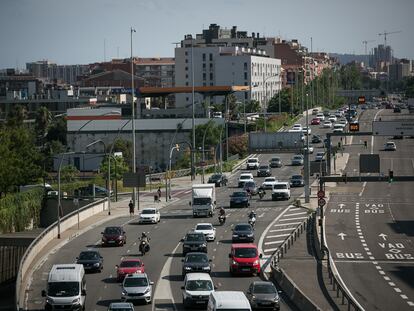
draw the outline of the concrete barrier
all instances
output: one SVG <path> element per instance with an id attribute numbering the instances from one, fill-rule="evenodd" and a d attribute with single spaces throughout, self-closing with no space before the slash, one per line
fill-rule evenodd
<path id="1" fill-rule="evenodd" d="M 22 285 L 27 283 L 25 282 L 28 270 L 33 268 L 33 261 L 46 245 L 58 235 L 58 231 L 57 222 L 55 222 L 45 229 L 29 246 L 24 254 L 20 263 L 18 274 L 16 280 L 16 310 L 21 310 L 21 306 L 23 306 L 24 295 L 21 295 L 22 291 Z M 107 209 L 107 203 L 106 199 L 103 199 L 85 206 L 79 210 L 79 220 L 80 222 L 86 219 Z M 77 224 L 78 220 L 78 211 L 74 211 L 61 219 L 60 226 L 60 232 L 63 232 Z"/>
<path id="2" fill-rule="evenodd" d="M 274 268 L 272 265 L 271 272 L 272 270 L 271 276 L 272 278 L 296 306 L 299 310 L 304 311 L 312 311 L 321 310 L 310 298 L 306 296 L 292 280 L 284 273 L 283 269 L 279 268 Z"/>

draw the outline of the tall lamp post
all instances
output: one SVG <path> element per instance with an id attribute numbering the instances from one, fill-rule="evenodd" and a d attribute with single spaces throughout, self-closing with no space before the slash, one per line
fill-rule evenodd
<path id="1" fill-rule="evenodd" d="M 179 151 L 179 144 L 176 144 L 176 145 L 170 148 L 169 159 L 169 174 L 168 179 L 169 177 L 169 183 L 168 188 L 169 198 L 171 198 L 171 176 L 172 160 L 172 156 L 173 150 L 175 150 Z M 167 192 L 167 189 L 166 190 Z"/>
<path id="2" fill-rule="evenodd" d="M 133 33 L 137 31 L 131 27 L 130 30 L 130 36 L 131 68 L 131 94 L 132 100 L 131 98 L 132 114 L 131 116 L 132 120 L 132 138 L 133 152 L 132 161 L 133 161 L 132 165 L 133 173 L 136 173 L 136 149 L 135 128 L 135 107 L 134 98 L 135 94 L 134 85 L 134 73 L 133 52 L 133 43 L 132 39 L 133 37 Z M 132 198 L 133 204 L 135 208 L 136 200 L 136 187 L 133 187 Z"/>
<path id="3" fill-rule="evenodd" d="M 74 154 L 73 150 L 72 152 L 70 152 L 62 153 L 62 155 L 59 163 L 58 172 L 58 202 L 57 221 L 58 233 L 57 238 L 59 239 L 61 238 L 60 229 L 60 215 L 62 207 L 61 206 L 61 169 L 64 158 L 65 155 Z"/>
<path id="4" fill-rule="evenodd" d="M 202 183 L 205 183 L 205 140 L 206 134 L 211 124 L 213 124 L 213 122 L 209 122 L 208 121 L 207 126 L 204 132 L 202 142 L 202 159 L 203 163 L 202 176 Z"/>
<path id="5" fill-rule="evenodd" d="M 111 154 L 109 154 L 108 157 L 108 177 L 107 175 L 108 183 L 107 195 L 108 207 L 108 215 L 111 215 L 111 206 L 110 196 L 111 188 L 110 169 L 110 164 Z M 106 145 L 103 141 L 99 139 L 89 144 L 85 147 L 87 149 L 92 146 L 98 143 L 102 143 L 104 147 L 105 153 L 106 155 Z M 112 151 L 112 148 L 111 149 Z"/>
<path id="6" fill-rule="evenodd" d="M 310 201 L 310 186 L 309 181 L 310 177 L 309 162 L 309 135 L 310 134 L 306 135 L 306 149 L 304 163 L 304 170 L 305 196 L 305 203 L 309 203 Z M 309 122 L 308 117 L 309 113 L 308 108 L 308 94 L 306 94 L 306 119 L 305 117 L 306 122 L 306 126 L 309 127 Z"/>
<path id="7" fill-rule="evenodd" d="M 195 92 L 194 87 L 195 89 L 194 72 L 194 45 L 192 41 L 191 44 L 191 60 L 192 88 L 192 147 L 195 148 L 195 104 L 194 100 Z M 192 163 L 192 169 L 191 167 L 192 174 L 192 178 L 194 181 L 195 177 L 195 153 L 193 149 L 191 153 Z"/>

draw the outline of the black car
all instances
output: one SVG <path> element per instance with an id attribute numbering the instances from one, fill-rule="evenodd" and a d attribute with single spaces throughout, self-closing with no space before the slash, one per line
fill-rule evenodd
<path id="1" fill-rule="evenodd" d="M 84 270 L 87 271 L 96 271 L 101 272 L 103 268 L 103 258 L 98 251 L 94 250 L 88 250 L 86 251 L 82 251 L 76 259 L 76 263 L 78 264 L 82 264 L 84 266 Z"/>
<path id="2" fill-rule="evenodd" d="M 104 231 L 100 233 L 102 234 L 102 246 L 123 246 L 126 242 L 126 233 L 121 226 L 109 226 L 111 227 L 106 227 Z"/>
<path id="3" fill-rule="evenodd" d="M 304 186 L 304 180 L 302 175 L 293 175 L 290 180 L 290 183 L 291 187 L 300 187 Z"/>
<path id="4" fill-rule="evenodd" d="M 196 252 L 190 252 L 192 253 L 187 253 L 184 259 L 182 259 L 183 265 L 182 270 L 182 274 L 184 277 L 186 273 L 194 272 L 198 272 L 209 273 L 211 272 L 211 259 L 209 259 L 206 253 Z"/>
<path id="5" fill-rule="evenodd" d="M 280 310 L 280 300 L 277 289 L 272 282 L 266 281 L 255 281 L 251 283 L 246 294 L 246 298 L 247 297 L 253 310 L 257 309 L 276 310 Z"/>
<path id="6" fill-rule="evenodd" d="M 183 255 L 185 256 L 187 253 L 192 252 L 202 252 L 207 253 L 207 242 L 205 237 L 203 233 L 200 233 L 190 232 L 186 234 L 185 238 L 181 240 L 183 244 Z"/>
<path id="7" fill-rule="evenodd" d="M 250 224 L 246 223 L 240 223 L 242 224 L 238 224 L 233 228 L 232 241 L 233 243 L 242 242 L 254 242 L 255 237 L 254 236 L 254 230 L 252 226 Z"/>
<path id="8" fill-rule="evenodd" d="M 257 177 L 267 177 L 271 176 L 271 171 L 269 165 L 263 165 L 259 166 L 257 173 Z"/>
<path id="9" fill-rule="evenodd" d="M 321 137 L 317 135 L 313 135 L 312 138 L 311 143 L 316 144 L 316 143 L 320 143 L 322 142 L 322 138 Z"/>
<path id="10" fill-rule="evenodd" d="M 275 168 L 283 167 L 282 166 L 282 162 L 280 158 L 278 157 L 273 157 L 270 161 L 270 167 Z"/>
<path id="11" fill-rule="evenodd" d="M 399 107 L 395 107 L 393 110 L 394 113 L 401 113 L 401 108 Z"/>
<path id="12" fill-rule="evenodd" d="M 234 192 L 230 197 L 230 208 L 235 207 L 249 207 L 250 205 L 250 199 L 247 193 L 248 192 L 242 191 L 236 191 L 238 192 Z"/>
<path id="13" fill-rule="evenodd" d="M 226 186 L 228 182 L 226 175 L 219 173 L 215 174 L 214 174 L 208 179 L 208 183 L 214 183 L 216 187 Z"/>

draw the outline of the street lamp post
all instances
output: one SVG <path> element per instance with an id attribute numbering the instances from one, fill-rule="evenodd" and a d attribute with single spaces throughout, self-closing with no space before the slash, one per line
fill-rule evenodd
<path id="1" fill-rule="evenodd" d="M 99 139 L 89 144 L 85 147 L 86 149 L 97 143 L 102 143 L 104 147 L 105 152 L 108 156 L 108 177 L 107 175 L 108 183 L 107 195 L 108 207 L 108 215 L 111 215 L 111 205 L 110 196 L 111 188 L 110 169 L 110 164 L 111 154 L 107 154 L 106 149 L 106 145 L 103 141 Z M 112 151 L 112 148 L 111 149 Z"/>
<path id="2" fill-rule="evenodd" d="M 195 147 L 195 104 L 194 100 L 195 92 L 194 87 L 195 89 L 194 72 L 194 45 L 192 41 L 191 43 L 191 60 L 192 88 L 192 145 L 194 149 Z M 195 153 L 193 149 L 191 153 L 192 165 L 191 169 L 192 173 L 192 180 L 196 179 L 195 178 Z"/>
<path id="3" fill-rule="evenodd" d="M 306 137 L 306 144 L 304 164 L 304 171 L 305 193 L 305 203 L 309 203 L 310 201 L 310 188 L 309 181 L 310 177 L 309 164 L 309 134 L 307 134 Z M 305 117 L 306 122 L 306 126 L 309 127 L 309 123 L 308 116 L 309 112 L 308 111 L 308 94 L 306 94 L 306 119 Z"/>
<path id="4" fill-rule="evenodd" d="M 61 169 L 64 158 L 65 155 L 74 154 L 73 150 L 72 152 L 70 152 L 62 153 L 62 155 L 59 163 L 58 172 L 58 203 L 57 222 L 58 233 L 57 238 L 59 239 L 61 238 L 60 229 L 60 215 L 62 207 L 61 206 Z"/>
<path id="5" fill-rule="evenodd" d="M 134 73 L 133 52 L 133 33 L 137 31 L 131 27 L 130 30 L 130 37 L 131 69 L 131 94 L 132 100 L 131 98 L 132 114 L 131 116 L 132 120 L 132 143 L 133 149 L 132 164 L 132 168 L 134 175 L 136 172 L 136 149 L 135 128 L 135 117 L 134 88 Z M 134 208 L 135 207 L 136 201 L 136 187 L 133 187 L 132 198 Z"/>
<path id="6" fill-rule="evenodd" d="M 175 150 L 179 151 L 179 144 L 176 144 L 176 146 L 174 146 L 170 149 L 169 160 L 169 177 L 168 175 L 169 181 L 169 187 L 168 191 L 169 195 L 169 198 L 171 198 L 171 177 L 172 161 L 172 156 L 173 150 Z M 167 189 L 166 190 L 167 192 Z"/>
<path id="7" fill-rule="evenodd" d="M 202 159 L 203 163 L 202 176 L 202 182 L 204 185 L 205 181 L 205 140 L 206 134 L 211 124 L 213 124 L 213 122 L 209 122 L 208 121 L 207 126 L 204 132 L 202 142 Z"/>

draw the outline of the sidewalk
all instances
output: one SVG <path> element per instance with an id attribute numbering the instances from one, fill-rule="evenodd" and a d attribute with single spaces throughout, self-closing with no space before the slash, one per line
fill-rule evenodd
<path id="1" fill-rule="evenodd" d="M 310 302 L 310 304 L 314 305 L 316 310 L 346 310 L 346 306 L 342 306 L 340 300 L 336 298 L 336 294 L 329 286 L 329 279 L 325 261 L 317 259 L 319 250 L 315 249 L 314 234 L 320 235 L 319 228 L 315 231 L 313 225 L 308 226 L 306 234 L 300 235 L 290 248 L 283 258 L 279 261 L 278 266 L 284 277 L 283 281 L 281 285 L 282 289 L 286 286 L 292 287 L 300 291 L 302 295 L 294 294 L 291 298 L 297 307 L 306 309 L 303 297 Z M 312 193 L 310 203 L 302 204 L 302 206 L 315 212 L 318 205 L 316 194 L 318 190 L 318 180 L 311 185 Z M 349 157 L 348 153 L 343 156 L 338 157 L 336 165 L 338 171 L 344 169 Z M 335 191 L 336 183 L 326 183 L 325 188 L 326 197 L 329 198 L 329 192 Z M 288 281 L 292 284 L 287 285 Z M 301 198 L 302 203 L 304 198 Z"/>

